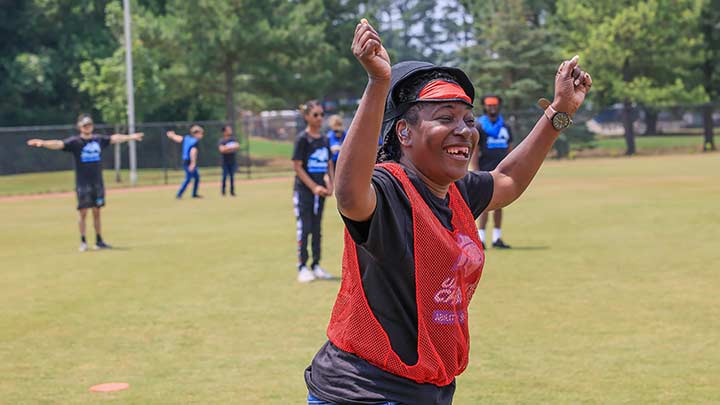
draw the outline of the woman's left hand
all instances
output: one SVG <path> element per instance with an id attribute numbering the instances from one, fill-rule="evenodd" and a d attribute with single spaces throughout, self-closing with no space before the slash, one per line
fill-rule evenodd
<path id="1" fill-rule="evenodd" d="M 573 116 L 583 102 L 592 85 L 592 78 L 588 73 L 582 70 L 578 64 L 579 56 L 576 55 L 570 60 L 563 61 L 559 67 L 556 75 L 554 99 L 552 105 L 555 110 L 561 112 L 565 112 Z"/>

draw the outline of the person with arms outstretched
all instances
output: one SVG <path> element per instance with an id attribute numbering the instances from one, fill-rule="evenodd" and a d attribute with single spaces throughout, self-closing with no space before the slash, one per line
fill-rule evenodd
<path id="1" fill-rule="evenodd" d="M 199 141 L 204 137 L 204 131 L 202 127 L 198 125 L 191 126 L 189 135 L 181 136 L 172 131 L 166 133 L 167 137 L 173 141 L 182 144 L 182 152 L 183 166 L 185 173 L 185 178 L 181 186 L 176 195 L 177 200 L 181 198 L 190 181 L 194 181 L 192 193 L 192 198 L 202 198 L 198 193 L 200 178 L 198 167 Z"/>
<path id="2" fill-rule="evenodd" d="M 309 404 L 452 404 L 456 377 L 467 367 L 469 350 L 468 307 L 484 266 L 484 254 L 474 221 L 482 212 L 507 206 L 524 192 L 540 167 L 553 142 L 582 103 L 592 83 L 590 76 L 577 67 L 577 56 L 561 64 L 555 80 L 555 98 L 525 140 L 510 153 L 496 169 L 490 172 L 467 172 L 479 136 L 472 111 L 475 92 L 471 80 L 459 69 L 437 66 L 424 62 L 403 62 L 392 66 L 377 31 L 364 19 L 357 25 L 351 50 L 368 74 L 368 83 L 338 159 L 335 188 L 338 209 L 346 226 L 342 281 L 327 331 L 328 341 L 322 346 L 305 372 Z M 377 133 L 383 134 L 383 144 L 376 156 Z"/>
<path id="3" fill-rule="evenodd" d="M 82 253 L 88 249 L 86 237 L 86 218 L 88 209 L 92 211 L 94 228 L 96 235 L 95 249 L 107 249 L 112 247 L 102 239 L 101 218 L 101 208 L 106 205 L 105 193 L 102 172 L 102 151 L 111 144 L 117 144 L 132 141 L 140 141 L 144 138 L 142 133 L 136 133 L 128 135 L 121 134 L 105 135 L 93 134 L 94 124 L 90 115 L 82 114 L 78 117 L 77 127 L 81 134 L 61 140 L 52 140 L 32 139 L 27 142 L 28 146 L 65 151 L 73 154 L 75 165 L 76 195 L 78 203 L 77 208 L 79 215 L 79 229 L 82 240 L 79 249 Z"/>

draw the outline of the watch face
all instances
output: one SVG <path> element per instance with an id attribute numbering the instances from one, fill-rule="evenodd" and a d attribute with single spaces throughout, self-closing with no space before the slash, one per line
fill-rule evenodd
<path id="1" fill-rule="evenodd" d="M 553 116 L 552 123 L 554 128 L 558 130 L 564 129 L 568 127 L 570 125 L 571 121 L 571 120 L 568 114 L 564 112 L 558 112 Z"/>

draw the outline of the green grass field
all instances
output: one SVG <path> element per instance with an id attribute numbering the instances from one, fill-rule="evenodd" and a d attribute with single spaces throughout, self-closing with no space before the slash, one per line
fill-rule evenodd
<path id="1" fill-rule="evenodd" d="M 46 173 L 31 173 L 7 176 L 0 176 L 0 196 L 74 191 L 73 172 L 69 170 Z M 250 141 L 251 155 L 255 161 L 262 161 L 264 165 L 256 165 L 251 168 L 251 177 L 256 179 L 291 175 L 293 171 L 289 158 L 292 153 L 293 142 L 270 140 L 251 136 Z M 702 136 L 669 136 L 637 137 L 637 146 L 639 154 L 658 154 L 699 152 L 702 147 Z M 139 169 L 138 186 L 178 184 L 184 179 L 184 172 L 180 168 L 167 170 L 167 179 L 163 169 Z M 625 142 L 623 138 L 606 138 L 595 141 L 595 148 L 571 154 L 575 157 L 622 156 L 625 151 Z M 115 172 L 106 168 L 104 172 L 106 188 L 130 188 L 128 170 L 122 170 L 120 183 L 115 182 Z M 221 169 L 215 165 L 211 167 L 201 167 L 202 181 L 220 181 Z M 241 168 L 237 176 L 241 179 L 248 178 L 246 168 Z"/>
<path id="2" fill-rule="evenodd" d="M 74 175 L 72 170 L 40 173 L 30 173 L 7 176 L 0 176 L 0 196 L 74 191 Z M 251 177 L 256 179 L 291 175 L 293 170 L 289 159 L 292 153 L 293 144 L 289 142 L 275 141 L 251 136 L 250 141 L 251 157 L 255 160 L 267 161 L 267 165 L 251 167 Z M 143 186 L 181 183 L 184 178 L 184 173 L 181 167 L 177 169 L 168 169 L 167 174 L 161 169 L 139 169 L 138 174 L 138 185 Z M 104 173 L 106 188 L 125 188 L 130 187 L 128 170 L 121 170 L 121 182 L 116 182 L 114 170 L 106 169 Z M 201 167 L 201 173 L 202 181 L 219 181 L 222 173 L 219 166 Z M 242 166 L 236 176 L 239 180 L 247 178 L 247 168 Z M 73 167 L 70 158 L 68 158 L 68 167 Z"/>
<path id="3" fill-rule="evenodd" d="M 289 159 L 292 155 L 293 145 L 292 141 L 280 141 L 270 140 L 258 137 L 250 137 L 250 152 L 253 157 L 258 158 L 274 158 L 283 157 Z"/>
<path id="4" fill-rule="evenodd" d="M 174 403 L 214 403 L 301 404 L 306 396 L 302 372 L 321 344 L 339 282 L 295 282 L 295 233 L 291 202 L 291 179 L 280 180 L 241 184 L 237 199 L 222 199 L 214 189 L 204 189 L 205 199 L 174 201 L 172 189 L 109 193 L 104 216 L 104 237 L 118 248 L 112 251 L 79 253 L 73 197 L 0 200 L 0 276 L 0 403 L 93 403 L 109 399 L 125 404 Z M 470 326 L 472 338 L 470 366 L 458 380 L 455 404 L 534 403 L 717 403 L 720 399 L 720 265 L 720 157 L 716 154 L 548 162 L 529 191 L 505 212 L 504 238 L 516 248 L 510 251 L 489 251 L 484 275 L 471 306 Z M 324 223 L 324 267 L 338 275 L 342 243 L 342 227 L 331 198 Z M 89 386 L 106 382 L 129 382 L 130 390 L 109 394 L 89 393 Z"/>
<path id="5" fill-rule="evenodd" d="M 685 148 L 695 150 L 702 150 L 703 140 L 702 134 L 692 136 L 688 135 L 672 136 L 638 136 L 636 139 L 636 147 L 641 150 L 646 149 L 652 150 Z M 603 138 L 596 141 L 597 148 L 603 149 L 624 151 L 626 147 L 625 139 L 622 137 L 615 137 L 613 138 Z"/>
<path id="6" fill-rule="evenodd" d="M 31 173 L 7 176 L 0 176 L 0 196 L 9 196 L 52 193 L 75 191 L 74 170 L 39 173 Z M 163 185 L 167 184 L 178 186 L 183 182 L 185 174 L 182 170 L 167 170 L 167 183 L 163 169 L 138 169 L 138 187 Z M 115 171 L 107 169 L 103 171 L 105 188 L 109 189 L 126 188 L 131 187 L 129 180 L 129 170 L 121 170 L 121 182 L 115 182 Z M 252 179 L 259 179 L 283 177 L 291 175 L 292 169 L 288 160 L 287 168 L 277 168 L 270 171 L 260 170 L 252 170 Z M 200 167 L 201 184 L 209 182 L 220 182 L 222 174 L 220 167 Z M 236 180 L 248 179 L 246 172 L 237 172 Z"/>

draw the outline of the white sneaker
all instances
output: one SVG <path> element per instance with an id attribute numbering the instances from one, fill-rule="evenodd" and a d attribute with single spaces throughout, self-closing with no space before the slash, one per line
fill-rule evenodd
<path id="1" fill-rule="evenodd" d="M 298 273 L 298 277 L 297 278 L 298 282 L 303 283 L 311 282 L 312 281 L 316 278 L 312 271 L 309 270 L 307 266 L 302 266 Z"/>
<path id="2" fill-rule="evenodd" d="M 313 266 L 313 271 L 312 271 L 315 278 L 320 279 L 332 279 L 333 277 L 332 275 L 328 273 L 318 265 L 314 265 L 316 266 Z"/>
<path id="3" fill-rule="evenodd" d="M 82 242 L 78 250 L 80 251 L 78 252 L 84 252 L 88 250 L 88 247 L 87 243 L 83 242 Z"/>

